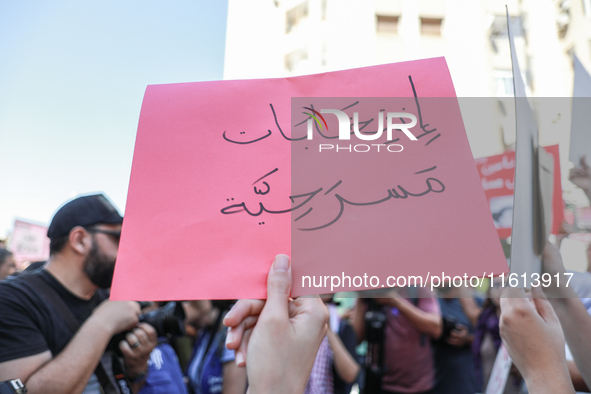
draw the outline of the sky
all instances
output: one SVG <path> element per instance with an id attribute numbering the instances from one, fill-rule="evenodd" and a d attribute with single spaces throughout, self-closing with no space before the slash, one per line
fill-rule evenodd
<path id="1" fill-rule="evenodd" d="M 227 0 L 117 0 L 89 1 L 85 0 L 19 1 L 0 0 L 0 240 L 11 231 L 15 217 L 47 225 L 59 206 L 76 195 L 103 192 L 124 213 L 138 120 L 146 85 L 222 79 L 226 24 Z"/>

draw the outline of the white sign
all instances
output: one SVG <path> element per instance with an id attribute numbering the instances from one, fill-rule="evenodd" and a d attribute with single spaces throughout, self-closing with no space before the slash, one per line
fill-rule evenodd
<path id="1" fill-rule="evenodd" d="M 13 253 L 15 260 L 19 263 L 27 261 L 31 262 L 48 260 L 49 256 L 49 247 L 50 241 L 47 235 L 47 227 L 40 225 L 20 220 L 15 220 L 14 227 L 10 241 L 9 249 Z"/>
<path id="2" fill-rule="evenodd" d="M 496 357 L 488 384 L 486 388 L 485 394 L 503 394 L 508 378 L 512 362 L 512 361 L 504 345 L 501 344 Z"/>

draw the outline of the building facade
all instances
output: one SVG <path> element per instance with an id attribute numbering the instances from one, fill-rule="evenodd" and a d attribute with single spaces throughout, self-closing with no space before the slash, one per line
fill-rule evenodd
<path id="1" fill-rule="evenodd" d="M 573 78 L 571 54 L 575 51 L 585 66 L 591 70 L 591 0 L 248 0 L 229 0 L 224 75 L 226 79 L 284 77 L 440 56 L 445 56 L 459 98 L 486 98 L 478 106 L 490 121 L 484 125 L 467 115 L 465 123 L 474 157 L 498 154 L 512 148 L 515 140 L 514 108 L 512 102 L 513 86 L 505 4 L 508 8 L 521 70 L 540 128 L 540 144 L 547 145 L 560 143 L 562 158 L 568 157 L 568 131 L 570 127 L 570 101 L 544 99 L 550 97 L 567 97 L 571 95 Z M 568 165 L 563 165 L 563 171 L 568 171 Z"/>

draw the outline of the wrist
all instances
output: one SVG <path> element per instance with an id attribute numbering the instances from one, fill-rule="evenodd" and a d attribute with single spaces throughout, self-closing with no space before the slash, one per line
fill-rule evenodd
<path id="1" fill-rule="evenodd" d="M 565 364 L 563 368 L 555 369 L 543 368 L 533 371 L 529 371 L 526 373 L 522 373 L 524 379 L 529 392 L 542 394 L 561 393 L 575 393 Z"/>
<path id="2" fill-rule="evenodd" d="M 145 380 L 147 377 L 148 372 L 149 368 L 147 364 L 145 368 L 146 369 L 143 369 L 138 372 L 127 371 L 126 374 L 127 378 L 129 379 L 130 383 L 135 384 Z"/>
<path id="3" fill-rule="evenodd" d="M 91 330 L 95 333 L 97 341 L 100 337 L 104 337 L 108 341 L 115 335 L 114 328 L 110 323 L 109 325 L 108 319 L 103 318 L 93 315 L 83 323 L 82 327 L 89 326 Z"/>
<path id="4" fill-rule="evenodd" d="M 308 379 L 303 379 L 296 373 L 280 373 L 275 375 L 273 374 L 264 373 L 262 379 L 249 379 L 249 386 L 247 394 L 274 394 L 278 393 L 291 394 L 302 394 L 305 390 Z"/>
<path id="5" fill-rule="evenodd" d="M 253 384 L 255 385 L 249 383 L 247 394 L 275 394 L 279 393 L 290 394 L 300 394 L 304 392 L 306 387 L 306 383 L 301 388 L 297 385 L 298 389 L 294 389 L 295 386 L 290 385 L 290 383 L 285 381 L 277 385 Z"/>
<path id="6" fill-rule="evenodd" d="M 125 374 L 131 383 L 137 383 L 143 381 L 141 380 L 145 380 L 148 375 L 148 365 L 146 362 L 146 365 L 142 368 L 126 368 L 125 370 Z"/>
<path id="7" fill-rule="evenodd" d="M 117 327 L 107 318 L 101 316 L 100 314 L 94 313 L 86 322 L 92 324 L 97 327 L 102 331 L 106 333 L 111 337 L 118 334 Z"/>

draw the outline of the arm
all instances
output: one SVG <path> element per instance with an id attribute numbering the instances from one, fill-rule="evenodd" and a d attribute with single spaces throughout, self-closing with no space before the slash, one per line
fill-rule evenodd
<path id="1" fill-rule="evenodd" d="M 82 326 L 63 351 L 55 358 L 51 360 L 51 353 L 47 351 L 39 355 L 8 361 L 0 364 L 0 379 L 19 378 L 24 382 L 30 394 L 41 393 L 55 393 L 59 392 L 76 393 L 82 393 L 91 376 L 99 362 L 112 335 L 112 328 L 107 326 L 106 319 L 89 318 Z M 68 376 L 68 379 L 56 379 L 56 376 Z"/>
<path id="2" fill-rule="evenodd" d="M 561 324 L 567 342 L 579 371 L 587 386 L 591 387 L 591 347 L 591 342 L 587 339 L 591 333 L 591 317 L 571 287 L 566 286 L 566 278 L 564 274 L 565 271 L 559 251 L 554 245 L 547 243 L 543 256 L 543 271 L 553 276 L 558 272 L 560 280 L 557 284 L 554 279 L 551 283 L 553 287 L 545 288 L 545 292 L 551 297 L 550 301 Z"/>
<path id="3" fill-rule="evenodd" d="M 157 332 L 153 327 L 146 323 L 141 323 L 126 335 L 126 340 L 120 342 L 119 347 L 124 357 L 125 369 L 125 373 L 130 379 L 134 379 L 134 377 L 144 375 L 137 381 L 131 381 L 134 393 L 138 393 L 144 385 L 146 381 L 148 370 L 148 362 L 151 353 L 157 344 Z"/>
<path id="4" fill-rule="evenodd" d="M 119 301 L 115 302 L 106 301 L 99 306 L 94 314 L 86 321 L 61 353 L 56 357 L 52 359 L 49 351 L 33 356 L 7 361 L 0 364 L 0 380 L 19 378 L 24 382 L 27 387 L 29 394 L 42 393 L 82 393 L 100 360 L 107 345 L 112 335 L 137 324 L 137 317 L 139 313 L 139 305 L 134 302 Z M 56 376 L 61 377 L 67 376 L 69 379 L 56 379 Z"/>
<path id="5" fill-rule="evenodd" d="M 573 358 L 580 373 L 587 386 L 591 386 L 591 357 L 588 356 L 591 354 L 591 344 L 589 340 L 589 335 L 591 332 L 591 318 L 588 314 L 586 309 L 578 298 L 562 298 L 551 300 L 562 326 L 566 340 L 570 347 Z"/>
<path id="6" fill-rule="evenodd" d="M 574 361 L 575 360 L 567 360 L 567 365 L 570 377 L 573 385 L 576 391 L 588 392 L 589 390 L 582 377 Z"/>
<path id="7" fill-rule="evenodd" d="M 441 317 L 437 314 L 426 312 L 415 306 L 410 302 L 403 298 L 393 298 L 394 304 L 404 316 L 408 318 L 417 329 L 419 331 L 433 338 L 439 338 L 442 333 L 442 324 Z"/>
<path id="8" fill-rule="evenodd" d="M 440 314 L 427 312 L 415 306 L 405 298 L 395 296 L 390 298 L 380 299 L 379 300 L 387 305 L 397 308 L 413 325 L 418 331 L 427 335 L 433 338 L 439 338 L 442 333 L 442 323 Z"/>
<path id="9" fill-rule="evenodd" d="M 482 308 L 477 304 L 475 299 L 471 297 L 466 288 L 466 290 L 459 299 L 461 306 L 466 316 L 471 322 L 473 327 L 476 326 L 479 317 L 482 310 Z"/>
<path id="10" fill-rule="evenodd" d="M 247 376 L 246 369 L 238 367 L 234 361 L 230 361 L 223 364 L 223 394 L 244 394 L 246 390 Z"/>
<path id="11" fill-rule="evenodd" d="M 339 336 L 329 329 L 327 334 L 330 346 L 334 354 L 334 363 L 335 369 L 339 376 L 347 383 L 353 383 L 357 377 L 360 367 L 353 357 L 346 348 Z"/>
<path id="12" fill-rule="evenodd" d="M 575 393 L 566 366 L 564 347 L 564 339 L 559 321 L 552 307 L 539 288 L 533 288 L 532 294 L 535 298 L 528 300 L 523 289 L 509 288 L 504 291 L 501 303 L 500 334 L 509 354 L 526 381 L 530 394 Z"/>

